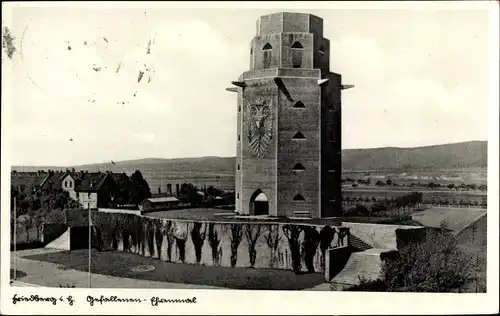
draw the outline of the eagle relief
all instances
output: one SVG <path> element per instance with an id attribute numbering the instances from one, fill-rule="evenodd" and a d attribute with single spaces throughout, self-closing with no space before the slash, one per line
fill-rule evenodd
<path id="1" fill-rule="evenodd" d="M 251 103 L 246 99 L 248 117 L 247 121 L 248 125 L 248 135 L 249 147 L 252 153 L 258 157 L 263 158 L 271 141 L 272 135 L 272 105 L 263 98 L 257 98 L 255 102 Z"/>

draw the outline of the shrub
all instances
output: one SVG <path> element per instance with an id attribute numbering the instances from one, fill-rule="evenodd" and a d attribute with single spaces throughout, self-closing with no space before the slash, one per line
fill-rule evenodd
<path id="1" fill-rule="evenodd" d="M 349 287 L 346 291 L 366 291 L 413 292 L 453 292 L 470 282 L 478 279 L 477 274 L 479 267 L 478 261 L 473 258 L 474 257 L 463 250 L 455 236 L 446 232 L 444 225 L 441 230 L 433 233 L 422 243 L 411 243 L 401 248 L 396 256 L 384 260 L 382 279 L 374 280 L 368 280 L 360 278 L 359 284 Z"/>
<path id="2" fill-rule="evenodd" d="M 344 213 L 344 216 L 369 216 L 371 212 L 369 210 L 366 206 L 361 204 L 358 204 L 353 207 L 347 208 Z"/>
<path id="3" fill-rule="evenodd" d="M 351 286 L 344 290 L 349 291 L 357 291 L 378 292 L 384 292 L 388 291 L 388 289 L 386 284 L 383 280 L 379 279 L 375 280 L 369 280 L 363 277 L 361 277 L 358 284 Z"/>

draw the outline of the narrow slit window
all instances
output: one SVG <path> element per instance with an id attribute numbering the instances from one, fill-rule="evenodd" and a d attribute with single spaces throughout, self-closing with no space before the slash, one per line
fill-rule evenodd
<path id="1" fill-rule="evenodd" d="M 237 165 L 237 170 L 240 170 L 240 164 Z"/>
<path id="2" fill-rule="evenodd" d="M 295 171 L 305 171 L 305 168 L 302 164 L 298 163 L 293 167 L 294 168 L 291 170 Z"/>
<path id="3" fill-rule="evenodd" d="M 304 106 L 303 102 L 299 101 L 295 103 L 294 108 L 305 108 L 305 104 Z"/>
<path id="4" fill-rule="evenodd" d="M 304 137 L 303 133 L 299 132 L 297 132 L 293 137 L 292 139 L 296 140 L 300 140 L 305 139 L 305 135 Z"/>
<path id="5" fill-rule="evenodd" d="M 329 124 L 328 133 L 328 137 L 330 142 L 334 142 L 335 140 L 335 133 L 334 124 Z"/>
<path id="6" fill-rule="evenodd" d="M 294 42 L 292 46 L 291 45 L 292 51 L 292 67 L 295 68 L 300 68 L 303 66 L 302 65 L 303 45 L 299 42 Z"/>
<path id="7" fill-rule="evenodd" d="M 293 201 L 305 201 L 305 199 L 301 194 L 297 194 L 293 199 Z"/>
<path id="8" fill-rule="evenodd" d="M 239 141 L 240 141 L 240 137 L 241 138 L 239 133 L 237 139 Z"/>
<path id="9" fill-rule="evenodd" d="M 335 111 L 334 110 L 334 105 L 330 102 L 328 102 L 328 110 L 331 112 Z"/>

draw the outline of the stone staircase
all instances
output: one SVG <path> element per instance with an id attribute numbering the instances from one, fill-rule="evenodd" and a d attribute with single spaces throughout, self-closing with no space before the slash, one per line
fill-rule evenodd
<path id="1" fill-rule="evenodd" d="M 349 244 L 353 249 L 355 251 L 363 251 L 368 249 L 373 248 L 373 247 L 356 236 L 350 235 L 349 238 Z"/>
<path id="2" fill-rule="evenodd" d="M 397 253 L 399 238 L 414 234 L 418 238 L 423 227 L 404 226 L 396 225 L 349 223 L 344 223 L 341 225 L 349 228 L 349 253 L 344 255 L 340 252 L 331 254 L 335 256 L 344 256 L 345 259 L 340 260 L 330 261 L 331 264 L 337 264 L 337 268 L 329 270 L 325 275 L 326 279 L 329 284 L 331 289 L 341 291 L 350 286 L 358 284 L 360 279 L 375 280 L 382 277 L 382 270 L 384 260 L 391 258 Z"/>

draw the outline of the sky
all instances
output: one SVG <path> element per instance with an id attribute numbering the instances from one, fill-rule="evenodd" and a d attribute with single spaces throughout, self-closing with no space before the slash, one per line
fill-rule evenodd
<path id="1" fill-rule="evenodd" d="M 12 9 L 9 27 L 16 51 L 10 59 L 2 52 L 2 65 L 10 67 L 11 101 L 6 113 L 9 126 L 11 164 L 16 165 L 38 165 L 61 166 L 152 157 L 163 158 L 210 156 L 234 156 L 236 151 L 236 94 L 224 90 L 249 67 L 250 43 L 256 32 L 256 20 L 262 15 L 283 11 L 294 12 L 288 9 L 131 9 L 18 7 Z M 324 19 L 324 36 L 331 40 L 330 71 L 342 74 L 343 84 L 354 84 L 355 88 L 343 91 L 342 108 L 342 148 L 409 147 L 475 140 L 488 140 L 488 53 L 489 28 L 488 10 L 298 10 L 316 15 Z"/>

